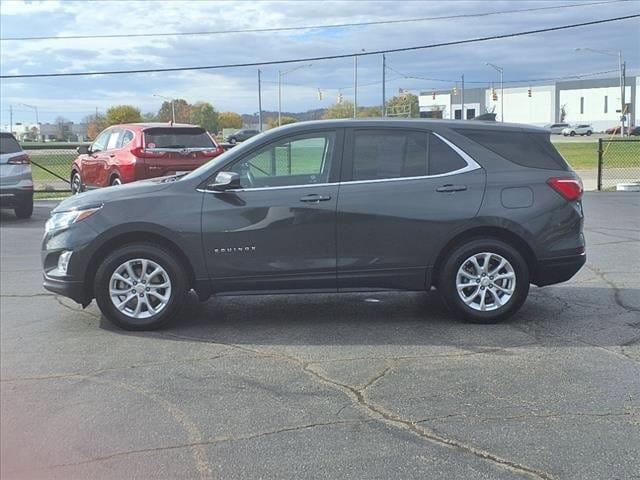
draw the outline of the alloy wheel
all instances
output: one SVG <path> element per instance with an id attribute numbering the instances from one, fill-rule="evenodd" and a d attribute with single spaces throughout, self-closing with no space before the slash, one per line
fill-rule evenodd
<path id="1" fill-rule="evenodd" d="M 148 318 L 157 314 L 168 306 L 171 295 L 171 280 L 166 270 L 157 263 L 148 259 L 139 258 L 127 260 L 115 269 L 109 280 L 109 293 L 111 301 L 118 311 L 131 318 L 141 319 Z"/>
<path id="2" fill-rule="evenodd" d="M 516 284 L 516 275 L 513 267 L 509 261 L 499 254 L 488 252 L 483 252 L 472 255 L 463 262 L 458 270 L 456 277 L 456 289 L 461 300 L 469 307 L 477 311 L 491 311 L 499 309 L 508 303 L 514 295 Z"/>

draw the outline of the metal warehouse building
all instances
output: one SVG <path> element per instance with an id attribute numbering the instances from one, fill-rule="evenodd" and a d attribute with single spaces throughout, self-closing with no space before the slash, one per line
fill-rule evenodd
<path id="1" fill-rule="evenodd" d="M 611 78 L 557 82 L 549 85 L 542 85 L 504 88 L 504 99 L 500 99 L 501 93 L 499 88 L 495 88 L 496 98 L 491 88 L 467 88 L 464 92 L 464 114 L 462 110 L 462 93 L 461 89 L 421 92 L 419 99 L 420 115 L 425 118 L 470 119 L 487 112 L 495 112 L 499 121 L 504 116 L 505 121 L 543 126 L 547 124 L 560 122 L 564 110 L 564 121 L 568 123 L 591 123 L 596 131 L 602 131 L 620 124 L 620 88 L 619 77 Z M 626 77 L 625 100 L 628 112 L 626 124 L 637 125 L 639 118 L 638 90 L 640 86 L 640 76 Z"/>

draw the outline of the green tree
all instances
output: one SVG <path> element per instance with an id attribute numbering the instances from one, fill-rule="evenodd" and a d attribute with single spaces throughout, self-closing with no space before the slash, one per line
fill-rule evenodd
<path id="1" fill-rule="evenodd" d="M 386 102 L 387 116 L 419 117 L 419 105 L 418 98 L 416 95 L 409 93 L 404 93 L 393 97 Z"/>
<path id="2" fill-rule="evenodd" d="M 119 106 L 110 107 L 106 113 L 105 126 L 108 126 L 117 124 L 139 122 L 142 120 L 141 114 L 139 109 L 130 105 L 117 105 Z"/>
<path id="3" fill-rule="evenodd" d="M 210 103 L 206 102 L 196 102 L 191 108 L 189 120 L 190 123 L 200 126 L 209 132 L 217 133 L 218 129 L 218 113 Z"/>
<path id="4" fill-rule="evenodd" d="M 158 121 L 157 114 L 153 112 L 147 112 L 143 114 L 142 115 L 142 121 L 145 122 L 154 122 Z"/>
<path id="5" fill-rule="evenodd" d="M 346 101 L 341 102 L 343 103 L 337 103 L 329 107 L 322 117 L 324 119 L 333 119 L 352 118 L 354 106 L 352 102 Z"/>
<path id="6" fill-rule="evenodd" d="M 267 129 L 275 128 L 279 126 L 278 123 L 278 118 L 276 115 L 275 117 L 271 117 L 267 118 L 266 122 L 267 126 Z M 283 116 L 282 115 L 280 124 L 285 125 L 295 123 L 297 122 L 297 119 L 293 117 L 287 116 Z"/>
<path id="7" fill-rule="evenodd" d="M 236 128 L 238 129 L 242 128 L 243 123 L 241 115 L 234 112 L 223 112 L 218 115 L 218 124 L 220 129 L 229 128 Z"/>
<path id="8" fill-rule="evenodd" d="M 190 118 L 191 106 L 185 99 L 175 99 L 173 102 L 173 109 L 175 109 L 175 123 L 188 123 Z M 164 101 L 162 104 L 158 112 L 157 117 L 158 121 L 165 122 L 171 122 L 173 118 L 172 101 Z"/>
<path id="9" fill-rule="evenodd" d="M 365 107 L 359 108 L 358 113 L 358 117 L 361 118 L 376 118 L 381 117 L 381 107 L 377 106 L 373 106 L 369 107 Z"/>

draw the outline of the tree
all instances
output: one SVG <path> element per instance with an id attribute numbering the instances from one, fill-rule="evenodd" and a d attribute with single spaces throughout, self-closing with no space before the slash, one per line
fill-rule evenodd
<path id="1" fill-rule="evenodd" d="M 403 93 L 393 97 L 386 102 L 387 116 L 419 117 L 419 105 L 418 98 L 416 95 L 409 93 Z"/>
<path id="2" fill-rule="evenodd" d="M 67 119 L 59 115 L 54 121 L 56 128 L 56 139 L 61 141 L 65 141 L 68 139 L 70 132 L 70 126 L 71 122 Z"/>
<path id="3" fill-rule="evenodd" d="M 184 99 L 175 99 L 173 102 L 173 109 L 175 109 L 175 123 L 188 123 L 189 121 L 192 106 Z M 172 105 L 172 101 L 166 101 L 162 103 L 157 116 L 158 120 L 162 122 L 171 122 L 173 117 Z"/>
<path id="4" fill-rule="evenodd" d="M 236 129 L 242 128 L 243 123 L 242 118 L 240 115 L 234 112 L 223 112 L 218 115 L 218 124 L 220 129 L 229 128 L 238 128 Z"/>
<path id="5" fill-rule="evenodd" d="M 382 116 L 381 113 L 381 107 L 377 106 L 373 106 L 369 107 L 365 107 L 359 108 L 358 115 L 359 118 L 377 118 Z"/>
<path id="6" fill-rule="evenodd" d="M 105 121 L 106 126 L 125 123 L 140 122 L 142 119 L 141 114 L 139 109 L 130 105 L 117 105 L 119 106 L 110 107 L 107 111 Z"/>
<path id="7" fill-rule="evenodd" d="M 106 128 L 106 117 L 102 114 L 95 114 L 93 115 L 89 115 L 83 118 L 82 123 L 86 124 L 87 128 L 87 136 L 88 140 L 94 140 L 100 132 Z"/>
<path id="8" fill-rule="evenodd" d="M 195 124 L 200 126 L 209 132 L 217 133 L 218 129 L 218 113 L 210 103 L 206 102 L 196 102 L 191 108 L 189 123 Z"/>
<path id="9" fill-rule="evenodd" d="M 295 123 L 297 122 L 297 119 L 293 117 L 287 116 L 281 116 L 281 120 L 280 125 L 285 125 Z M 277 116 L 275 117 L 269 117 L 267 120 L 267 128 L 269 129 L 274 128 L 279 126 L 278 124 L 278 120 Z"/>
<path id="10" fill-rule="evenodd" d="M 563 123 L 564 123 L 567 115 L 567 106 L 568 105 L 564 104 L 561 106 L 560 113 L 560 122 Z"/>
<path id="11" fill-rule="evenodd" d="M 142 121 L 145 122 L 154 122 L 158 121 L 157 114 L 153 112 L 147 112 L 143 114 L 142 115 Z"/>
<path id="12" fill-rule="evenodd" d="M 329 107 L 322 117 L 324 119 L 331 119 L 352 118 L 354 106 L 352 102 L 346 101 L 341 102 L 343 103 L 337 103 Z"/>

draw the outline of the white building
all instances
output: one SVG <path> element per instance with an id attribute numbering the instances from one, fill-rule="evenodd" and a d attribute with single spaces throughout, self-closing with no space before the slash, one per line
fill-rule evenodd
<path id="1" fill-rule="evenodd" d="M 420 115 L 427 118 L 470 119 L 485 113 L 495 113 L 498 121 L 504 116 L 504 121 L 542 126 L 547 124 L 560 122 L 564 114 L 564 121 L 570 123 L 591 123 L 596 131 L 602 131 L 619 124 L 621 104 L 619 78 L 600 79 L 569 81 L 546 85 L 508 87 L 504 89 L 504 100 L 499 87 L 495 89 L 496 99 L 494 100 L 494 90 L 487 88 L 478 88 L 466 89 L 464 93 L 465 113 L 461 111 L 462 92 L 449 90 L 422 92 L 419 97 Z M 638 125 L 640 108 L 638 96 L 640 85 L 640 77 L 626 77 L 625 99 L 627 114 L 627 124 Z"/>

